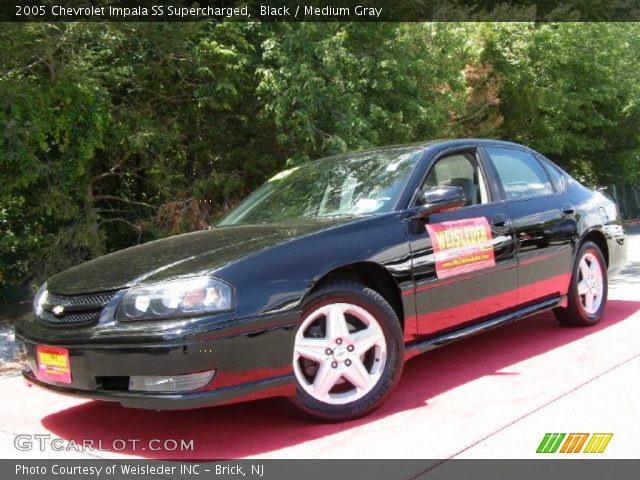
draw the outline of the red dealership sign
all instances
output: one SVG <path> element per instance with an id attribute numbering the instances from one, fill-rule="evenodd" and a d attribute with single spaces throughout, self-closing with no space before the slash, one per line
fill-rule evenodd
<path id="1" fill-rule="evenodd" d="M 445 278 L 460 274 L 495 266 L 495 261 L 492 240 L 491 229 L 485 217 L 466 219 L 425 225 L 432 241 L 436 267 L 437 278 Z"/>

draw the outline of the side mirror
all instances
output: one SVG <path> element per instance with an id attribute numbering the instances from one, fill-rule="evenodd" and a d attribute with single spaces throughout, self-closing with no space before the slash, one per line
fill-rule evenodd
<path id="1" fill-rule="evenodd" d="M 422 208 L 419 216 L 424 217 L 431 214 L 462 207 L 466 204 L 466 200 L 463 188 L 458 186 L 440 186 L 430 188 L 422 193 L 421 198 Z"/>

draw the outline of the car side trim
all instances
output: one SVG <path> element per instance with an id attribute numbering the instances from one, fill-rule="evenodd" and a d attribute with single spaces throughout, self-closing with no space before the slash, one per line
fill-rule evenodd
<path id="1" fill-rule="evenodd" d="M 566 294 L 531 306 L 526 307 L 510 313 L 493 318 L 483 322 L 460 329 L 414 344 L 407 346 L 405 350 L 405 359 L 412 358 L 420 354 L 448 344 L 476 334 L 481 333 L 505 324 L 513 322 L 537 313 L 556 307 L 561 306 L 566 300 Z"/>

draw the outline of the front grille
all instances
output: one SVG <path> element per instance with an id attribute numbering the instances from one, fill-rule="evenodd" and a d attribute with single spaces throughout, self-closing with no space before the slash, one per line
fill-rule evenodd
<path id="1" fill-rule="evenodd" d="M 57 316 L 49 312 L 43 311 L 41 318 L 46 321 L 52 323 L 62 324 L 71 323 L 77 323 L 92 322 L 98 320 L 100 315 L 100 310 L 95 311 L 64 314 L 60 316 Z"/>
<path id="2" fill-rule="evenodd" d="M 103 306 L 111 300 L 115 294 L 115 292 L 111 292 L 109 293 L 104 293 L 88 294 L 69 296 L 64 296 L 51 293 L 48 293 L 46 303 L 51 305 L 75 306 L 80 305 L 90 307 L 99 306 Z"/>
<path id="3" fill-rule="evenodd" d="M 99 319 L 102 308 L 115 296 L 116 292 L 76 295 L 70 296 L 48 293 L 46 301 L 43 305 L 43 312 L 40 318 L 44 321 L 48 323 L 61 325 L 93 323 Z"/>

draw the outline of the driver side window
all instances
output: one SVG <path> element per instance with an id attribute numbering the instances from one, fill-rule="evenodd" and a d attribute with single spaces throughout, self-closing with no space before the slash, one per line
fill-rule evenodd
<path id="1" fill-rule="evenodd" d="M 431 168 L 420 190 L 420 199 L 425 191 L 431 188 L 442 186 L 458 186 L 462 188 L 464 192 L 466 201 L 465 206 L 488 203 L 487 185 L 477 160 L 473 154 L 469 153 L 458 153 L 438 159 Z"/>

